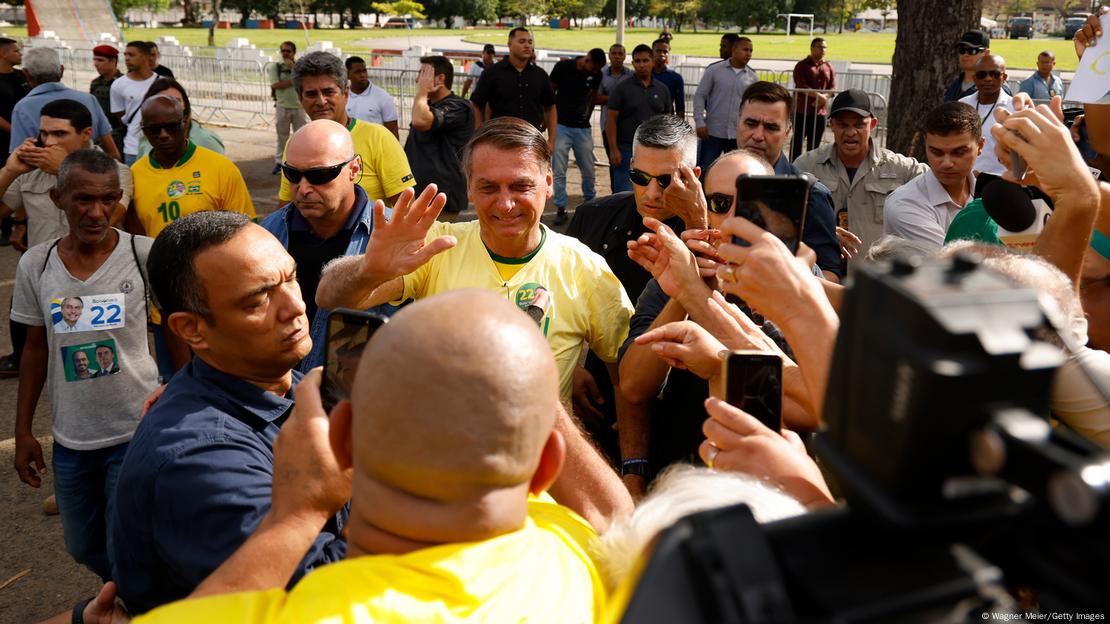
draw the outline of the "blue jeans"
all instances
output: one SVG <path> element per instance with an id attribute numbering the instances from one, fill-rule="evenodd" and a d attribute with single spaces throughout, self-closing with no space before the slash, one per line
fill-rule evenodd
<path id="1" fill-rule="evenodd" d="M 620 166 L 612 167 L 612 192 L 615 193 L 627 191 L 632 191 L 632 183 L 629 175 L 631 167 L 632 154 L 631 150 L 620 149 L 621 158 L 621 162 Z"/>
<path id="2" fill-rule="evenodd" d="M 110 528 L 114 512 L 114 491 L 128 443 L 90 451 L 75 451 L 54 443 L 53 450 L 54 490 L 63 529 L 66 550 L 77 562 L 89 568 L 106 582 L 112 579 Z"/>
<path id="3" fill-rule="evenodd" d="M 553 156 L 554 204 L 561 211 L 566 209 L 568 201 L 566 190 L 566 176 L 569 163 L 569 153 L 573 149 L 576 162 L 582 176 L 582 191 L 585 202 L 595 198 L 595 173 L 592 132 L 591 128 L 574 128 L 559 124 L 557 128 L 555 147 Z"/>
<path id="4" fill-rule="evenodd" d="M 697 163 L 703 174 L 710 165 L 722 154 L 737 149 L 736 140 L 717 137 L 711 135 L 706 138 L 699 141 L 699 146 Z"/>

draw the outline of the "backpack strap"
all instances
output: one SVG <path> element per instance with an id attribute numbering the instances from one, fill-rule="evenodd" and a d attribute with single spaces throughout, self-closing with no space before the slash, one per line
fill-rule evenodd
<path id="1" fill-rule="evenodd" d="M 129 233 L 130 239 L 130 245 L 134 261 L 138 268 L 143 287 L 144 301 L 144 306 L 146 310 L 146 314 L 149 322 L 150 317 L 149 298 L 149 294 L 147 284 L 147 277 L 145 268 L 138 256 L 135 241 L 135 235 Z"/>

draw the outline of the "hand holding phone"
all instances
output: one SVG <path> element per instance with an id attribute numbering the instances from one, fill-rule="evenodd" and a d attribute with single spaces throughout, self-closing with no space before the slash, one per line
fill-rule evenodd
<path id="1" fill-rule="evenodd" d="M 792 253 L 796 254 L 802 238 L 809 192 L 815 182 L 815 178 L 808 174 L 783 176 L 742 174 L 736 178 L 736 216 L 743 217 L 775 235 L 786 244 Z M 742 246 L 750 246 L 749 242 L 733 236 L 733 243 Z"/>

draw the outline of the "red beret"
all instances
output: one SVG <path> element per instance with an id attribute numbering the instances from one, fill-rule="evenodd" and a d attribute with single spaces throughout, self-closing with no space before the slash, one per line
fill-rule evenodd
<path id="1" fill-rule="evenodd" d="M 118 51 L 115 47 L 108 45 L 99 45 L 93 48 L 93 56 L 96 56 L 108 58 L 118 58 Z"/>

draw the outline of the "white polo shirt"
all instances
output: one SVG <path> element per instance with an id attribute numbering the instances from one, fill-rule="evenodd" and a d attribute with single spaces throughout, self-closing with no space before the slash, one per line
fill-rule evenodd
<path id="1" fill-rule="evenodd" d="M 985 141 L 982 152 L 977 159 L 973 167 L 975 171 L 1001 175 L 1007 170 L 998 159 L 995 152 L 996 141 L 990 130 L 995 123 L 994 110 L 1003 109 L 1013 112 L 1012 99 L 1005 91 L 1001 91 L 996 102 L 992 104 L 980 104 L 978 100 L 979 95 L 976 93 L 958 100 L 976 109 L 980 119 L 981 133 Z"/>
<path id="2" fill-rule="evenodd" d="M 399 118 L 396 105 L 392 97 L 386 92 L 372 83 L 360 94 L 350 91 L 346 108 L 347 115 L 354 118 L 381 125 L 387 122 L 395 121 Z"/>
<path id="3" fill-rule="evenodd" d="M 884 234 L 894 235 L 910 240 L 916 240 L 934 243 L 938 249 L 943 246 L 947 229 L 956 215 L 966 204 L 961 205 L 952 200 L 948 192 L 930 169 L 923 174 L 914 178 L 888 195 L 884 204 Z M 975 178 L 969 174 L 970 191 L 968 197 L 968 203 L 973 199 Z"/>

